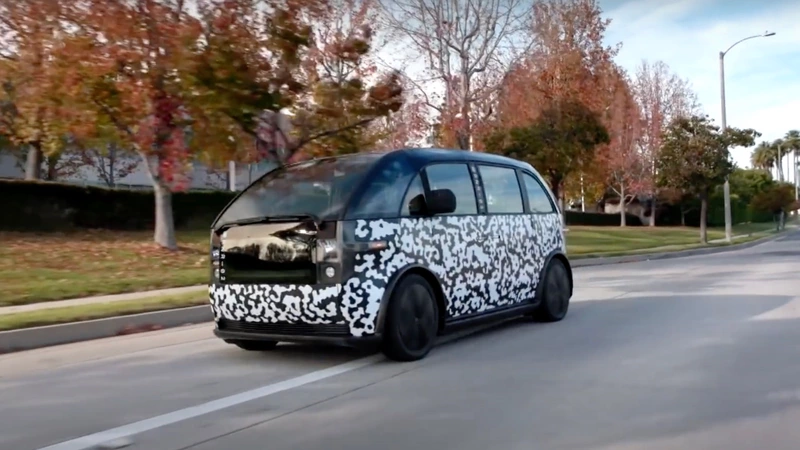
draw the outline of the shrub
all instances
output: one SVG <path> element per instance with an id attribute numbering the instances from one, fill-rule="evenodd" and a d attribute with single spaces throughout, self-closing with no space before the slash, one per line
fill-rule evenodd
<path id="1" fill-rule="evenodd" d="M 620 213 L 600 213 L 590 212 L 566 211 L 565 221 L 567 226 L 620 226 Z M 642 222 L 638 216 L 626 214 L 626 225 L 631 226 L 641 226 Z"/>
<path id="2" fill-rule="evenodd" d="M 0 180 L 0 206 L 4 215 L 0 223 L 1 230 L 61 231 L 78 228 L 97 228 L 127 230 L 145 230 L 154 228 L 155 205 L 153 193 L 149 190 L 130 190 L 45 182 L 37 182 L 13 180 Z M 176 229 L 209 227 L 216 216 L 233 197 L 234 193 L 223 191 L 200 192 L 194 191 L 173 194 L 173 209 Z"/>

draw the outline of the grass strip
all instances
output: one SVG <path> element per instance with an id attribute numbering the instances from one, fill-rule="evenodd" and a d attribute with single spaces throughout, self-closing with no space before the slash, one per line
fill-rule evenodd
<path id="1" fill-rule="evenodd" d="M 48 308 L 39 310 L 0 315 L 0 331 L 15 330 L 34 327 L 60 324 L 136 314 L 141 313 L 204 305 L 208 305 L 208 294 L 204 291 L 184 294 L 161 296 L 135 300 L 80 305 L 65 307 Z"/>

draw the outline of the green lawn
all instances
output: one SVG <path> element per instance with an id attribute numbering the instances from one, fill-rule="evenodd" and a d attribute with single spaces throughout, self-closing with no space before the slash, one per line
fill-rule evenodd
<path id="1" fill-rule="evenodd" d="M 0 284 L 0 306 L 4 306 L 90 296 L 202 284 L 208 281 L 208 250 L 209 232 L 178 233 L 179 249 L 175 251 L 164 250 L 153 244 L 151 232 L 126 232 L 94 230 L 70 233 L 49 233 L 45 234 L 0 232 Z"/>
<path id="2" fill-rule="evenodd" d="M 137 300 L 91 304 L 67 307 L 50 308 L 36 311 L 0 315 L 0 331 L 3 331 L 97 319 L 170 309 L 204 305 L 208 305 L 208 294 L 204 292 L 155 297 Z"/>
<path id="3" fill-rule="evenodd" d="M 0 306 L 15 305 L 81 297 L 202 284 L 208 281 L 208 251 L 209 233 L 205 231 L 178 233 L 180 249 L 174 252 L 161 249 L 152 243 L 152 232 L 122 232 L 94 230 L 70 233 L 48 234 L 0 232 L 0 238 L 4 243 L 0 250 Z M 676 250 L 698 246 L 699 233 L 697 229 L 679 228 L 619 227 L 572 227 L 566 234 L 570 256 L 630 253 L 651 250 Z M 773 224 L 736 225 L 734 235 L 770 230 Z M 713 229 L 709 231 L 709 240 L 724 238 L 723 230 Z"/>
<path id="4" fill-rule="evenodd" d="M 623 228 L 619 227 L 596 227 L 570 226 L 566 234 L 569 255 L 602 255 L 634 253 L 649 250 L 678 250 L 699 247 L 699 229 L 695 228 L 675 227 L 657 227 L 653 228 L 644 226 Z M 760 236 L 774 230 L 774 224 L 741 224 L 733 227 L 733 236 L 756 233 Z M 708 237 L 709 241 L 725 238 L 724 228 L 713 228 L 708 230 Z M 736 239 L 734 243 L 745 242 L 749 239 Z"/>

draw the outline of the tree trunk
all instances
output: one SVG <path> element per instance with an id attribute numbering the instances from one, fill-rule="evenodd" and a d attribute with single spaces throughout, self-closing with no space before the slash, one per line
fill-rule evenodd
<path id="1" fill-rule="evenodd" d="M 683 227 L 687 226 L 686 225 L 685 219 L 686 211 L 681 208 L 681 212 L 680 210 L 681 216 L 681 226 Z"/>
<path id="2" fill-rule="evenodd" d="M 155 205 L 155 222 L 154 241 L 161 246 L 171 250 L 177 250 L 177 243 L 173 213 L 172 202 L 172 194 L 168 187 L 161 182 L 154 183 Z"/>
<path id="3" fill-rule="evenodd" d="M 28 150 L 25 171 L 25 180 L 41 180 L 41 168 L 43 161 L 43 154 L 39 143 L 35 143 L 30 145 Z"/>
<path id="4" fill-rule="evenodd" d="M 154 189 L 155 203 L 155 219 L 154 242 L 162 247 L 172 250 L 177 250 L 177 243 L 172 204 L 172 194 L 169 187 L 160 176 L 158 168 L 158 161 L 151 160 L 146 154 L 139 152 L 140 156 L 145 163 L 145 167 L 151 180 Z"/>
<path id="5" fill-rule="evenodd" d="M 707 235 L 707 225 L 708 203 L 708 197 L 707 192 L 703 192 L 700 196 L 701 205 L 700 216 L 700 240 L 702 244 L 706 244 L 708 242 Z"/>
<path id="6" fill-rule="evenodd" d="M 625 194 L 624 183 L 621 183 L 620 188 L 620 227 L 626 227 L 626 211 Z"/>
<path id="7" fill-rule="evenodd" d="M 58 177 L 57 168 L 59 157 L 57 156 L 49 156 L 45 159 L 47 159 L 47 163 L 46 180 L 49 181 L 56 181 Z"/>
<path id="8" fill-rule="evenodd" d="M 657 209 L 656 200 L 656 196 L 654 193 L 652 196 L 650 214 L 649 226 L 651 227 L 655 227 L 656 223 L 656 207 Z"/>
<path id="9" fill-rule="evenodd" d="M 115 187 L 115 177 L 114 173 L 115 169 L 116 149 L 116 145 L 112 142 L 109 146 L 109 162 L 108 169 L 109 167 L 108 178 L 108 183 L 111 188 Z M 102 164 L 102 157 L 100 161 Z"/>

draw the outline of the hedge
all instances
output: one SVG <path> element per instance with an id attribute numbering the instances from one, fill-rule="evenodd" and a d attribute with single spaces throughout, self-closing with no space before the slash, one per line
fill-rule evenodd
<path id="1" fill-rule="evenodd" d="M 0 180 L 0 204 L 3 214 L 0 224 L 0 230 L 10 230 L 61 231 L 78 228 L 96 228 L 126 230 L 143 230 L 152 229 L 154 225 L 155 209 L 153 190 L 138 190 L 116 189 L 49 182 L 37 182 L 13 180 Z M 173 209 L 176 228 L 180 229 L 209 227 L 216 216 L 233 197 L 234 193 L 225 191 L 193 191 L 173 194 Z"/>
<path id="2" fill-rule="evenodd" d="M 620 226 L 621 218 L 619 213 L 606 213 L 584 212 L 567 210 L 565 216 L 566 226 Z M 641 219 L 637 216 L 630 214 L 626 214 L 626 225 L 631 226 L 642 226 Z"/>

